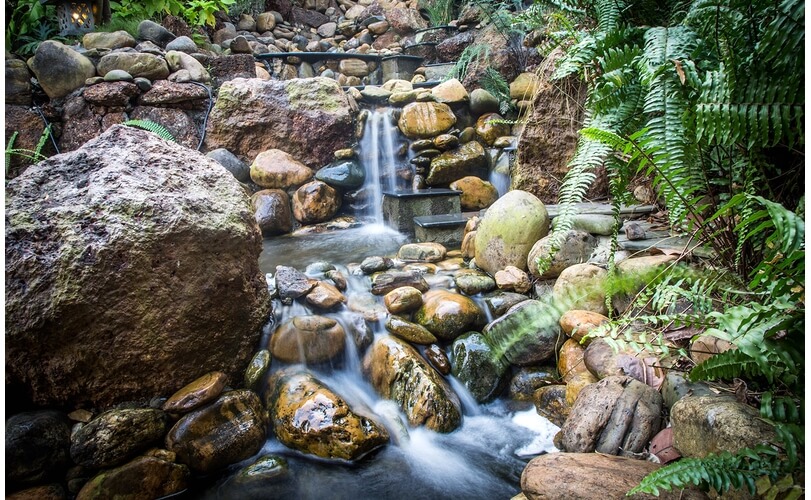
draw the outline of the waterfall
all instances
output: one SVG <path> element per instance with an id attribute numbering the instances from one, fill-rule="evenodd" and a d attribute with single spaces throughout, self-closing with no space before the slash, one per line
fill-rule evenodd
<path id="1" fill-rule="evenodd" d="M 392 108 L 378 108 L 369 111 L 360 145 L 360 153 L 362 164 L 366 173 L 366 178 L 362 190 L 365 194 L 366 200 L 366 207 L 361 215 L 369 218 L 376 224 L 383 225 L 382 200 L 384 191 L 394 191 L 398 188 L 397 183 L 397 160 L 396 141 L 399 131 L 394 122 L 394 113 Z"/>

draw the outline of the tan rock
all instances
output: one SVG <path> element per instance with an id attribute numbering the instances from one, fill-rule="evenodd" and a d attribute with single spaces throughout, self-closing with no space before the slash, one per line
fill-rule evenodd
<path id="1" fill-rule="evenodd" d="M 564 333 L 576 341 L 579 342 L 588 334 L 599 326 L 609 321 L 609 318 L 604 315 L 590 311 L 582 310 L 569 310 L 561 316 L 559 323 Z"/>
<path id="2" fill-rule="evenodd" d="M 507 124 L 494 122 L 497 120 L 503 120 L 503 117 L 496 113 L 489 113 L 481 116 L 477 119 L 476 126 L 476 132 L 485 144 L 492 145 L 499 137 L 503 136 L 510 135 L 510 128 Z"/>
<path id="3" fill-rule="evenodd" d="M 422 304 L 422 292 L 414 287 L 408 286 L 404 286 L 393 290 L 385 295 L 384 300 L 385 305 L 388 311 L 393 314 L 401 314 L 416 311 Z"/>
<path id="4" fill-rule="evenodd" d="M 462 210 L 477 211 L 488 207 L 494 203 L 498 198 L 498 190 L 489 182 L 475 176 L 467 176 L 452 182 L 449 187 L 452 189 L 461 191 L 460 202 Z"/>
<path id="5" fill-rule="evenodd" d="M 266 188 L 288 189 L 298 187 L 310 180 L 313 176 L 313 171 L 286 152 L 276 149 L 272 149 L 259 153 L 250 167 L 251 178 L 257 185 Z"/>
<path id="6" fill-rule="evenodd" d="M 221 393 L 227 381 L 227 375 L 221 372 L 209 372 L 174 393 L 164 404 L 162 409 L 169 413 L 186 413 L 202 406 L 207 403 L 216 399 Z"/>
<path id="7" fill-rule="evenodd" d="M 360 59 L 341 59 L 339 66 L 339 72 L 349 77 L 363 78 L 369 74 L 369 69 L 367 63 Z"/>
<path id="8" fill-rule="evenodd" d="M 395 315 L 388 317 L 385 326 L 388 331 L 394 335 L 406 341 L 416 344 L 426 345 L 435 343 L 437 339 L 432 333 L 422 326 L 408 321 Z"/>
<path id="9" fill-rule="evenodd" d="M 496 271 L 495 278 L 497 286 L 500 290 L 512 291 L 519 293 L 526 293 L 532 287 L 527 273 L 524 271 L 513 266 L 508 266 L 504 269 L 497 272 Z"/>
<path id="10" fill-rule="evenodd" d="M 567 339 L 559 351 L 557 365 L 558 371 L 565 382 L 569 382 L 577 375 L 581 373 L 587 373 L 588 370 L 584 362 L 584 358 L 585 348 L 576 341 L 572 339 Z"/>
<path id="11" fill-rule="evenodd" d="M 437 102 L 452 104 L 468 102 L 469 100 L 469 95 L 467 91 L 460 81 L 454 78 L 453 78 L 439 84 L 432 89 L 431 92 Z"/>
<path id="12" fill-rule="evenodd" d="M 327 310 L 344 303 L 347 301 L 346 297 L 340 292 L 336 286 L 320 280 L 317 285 L 306 295 L 305 299 L 307 303 L 317 308 Z"/>
<path id="13" fill-rule="evenodd" d="M 608 312 L 605 303 L 604 281 L 607 274 L 607 270 L 591 264 L 578 264 L 566 268 L 558 277 L 553 288 L 553 293 L 560 302 L 568 305 L 568 309 L 580 309 L 598 313 L 604 315 Z"/>
<path id="14" fill-rule="evenodd" d="M 423 242 L 421 243 L 411 243 L 403 245 L 398 251 L 398 258 L 405 262 L 423 262 L 434 263 L 444 260 L 447 250 L 442 244 L 434 242 Z"/>
<path id="15" fill-rule="evenodd" d="M 576 372 L 566 384 L 566 401 L 568 405 L 573 406 L 583 389 L 592 384 L 596 383 L 599 379 L 587 370 L 582 372 Z"/>
<path id="16" fill-rule="evenodd" d="M 300 187 L 295 193 L 292 200 L 294 218 L 303 224 L 310 224 L 327 221 L 336 215 L 341 204 L 341 198 L 338 192 L 333 188 L 327 184 L 321 181 L 312 181 Z"/>
<path id="17" fill-rule="evenodd" d="M 511 82 L 509 86 L 511 99 L 524 100 L 531 100 L 539 88 L 540 82 L 538 77 L 535 73 L 525 72 L 518 75 L 513 82 Z"/>
<path id="18" fill-rule="evenodd" d="M 415 322 L 425 327 L 440 339 L 447 340 L 452 340 L 461 334 L 471 329 L 475 330 L 484 324 L 485 317 L 483 312 L 473 300 L 463 295 L 443 290 L 436 289 L 426 292 L 423 296 L 423 305 L 414 315 Z"/>
<path id="19" fill-rule="evenodd" d="M 456 123 L 457 119 L 448 105 L 443 103 L 431 102 L 415 102 L 409 104 L 404 107 L 398 121 L 398 126 L 404 135 L 411 139 L 426 138 L 430 138 L 443 133 L 447 131 Z"/>
<path id="20" fill-rule="evenodd" d="M 279 326 L 272 335 L 269 344 L 269 349 L 275 359 L 289 363 L 306 362 L 318 363 L 329 360 L 343 352 L 345 345 L 345 332 L 339 323 L 334 319 L 316 315 L 297 316 Z"/>

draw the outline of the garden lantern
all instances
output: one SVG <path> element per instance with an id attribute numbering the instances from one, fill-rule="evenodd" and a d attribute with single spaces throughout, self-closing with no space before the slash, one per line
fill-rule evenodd
<path id="1" fill-rule="evenodd" d="M 84 1 L 53 0 L 39 0 L 43 5 L 56 5 L 58 19 L 60 30 L 59 34 L 63 36 L 81 35 L 94 30 L 96 16 L 100 16 L 101 2 L 92 0 Z"/>

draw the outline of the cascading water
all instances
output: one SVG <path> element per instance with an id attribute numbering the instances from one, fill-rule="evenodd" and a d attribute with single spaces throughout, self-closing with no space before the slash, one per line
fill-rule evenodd
<path id="1" fill-rule="evenodd" d="M 362 409 L 387 429 L 391 437 L 388 445 L 355 463 L 323 460 L 288 448 L 279 442 L 272 433 L 259 455 L 270 454 L 283 457 L 287 461 L 289 473 L 283 482 L 269 484 L 259 489 L 246 490 L 238 479 L 237 470 L 255 461 L 255 457 L 231 468 L 228 477 L 221 478 L 218 484 L 208 487 L 202 496 L 211 500 L 256 498 L 335 499 L 359 500 L 364 499 L 507 499 L 518 493 L 521 472 L 532 455 L 553 450 L 552 437 L 557 428 L 538 415 L 533 408 L 517 412 L 502 400 L 482 405 L 477 404 L 462 382 L 453 377 L 446 378 L 462 402 L 463 418 L 461 427 L 448 434 L 441 434 L 422 427 L 409 427 L 405 416 L 396 403 L 381 398 L 363 376 L 361 370 L 362 353 L 348 335 L 345 353 L 329 362 L 306 366 L 307 370 L 346 401 L 351 408 Z M 274 325 L 280 325 L 295 316 L 318 314 L 336 319 L 348 333 L 362 315 L 345 304 L 327 312 L 314 310 L 302 300 L 286 306 L 274 298 Z M 370 277 L 352 272 L 365 256 L 382 254 L 370 248 L 358 253 L 344 254 L 342 258 L 335 257 L 330 263 L 347 278 L 348 288 L 344 292 L 351 304 L 356 296 L 369 296 Z M 312 249 L 306 244 L 294 251 L 282 246 L 281 259 L 295 258 L 299 262 L 324 260 L 319 248 Z M 428 280 L 432 288 L 453 286 L 452 270 L 440 270 Z M 378 321 L 365 321 L 375 338 L 387 335 L 382 315 Z M 333 238 L 356 239 L 349 231 L 335 231 Z M 275 371 L 289 366 L 275 358 L 271 370 Z M 332 239 L 329 247 L 347 248 L 339 239 Z M 310 279 L 327 279 L 321 272 L 307 273 Z M 382 297 L 372 296 L 383 313 Z M 273 328 L 264 337 L 262 348 L 266 346 Z M 266 262 L 263 271 L 274 272 L 275 267 L 269 269 Z M 304 272 L 305 265 L 297 265 Z"/>

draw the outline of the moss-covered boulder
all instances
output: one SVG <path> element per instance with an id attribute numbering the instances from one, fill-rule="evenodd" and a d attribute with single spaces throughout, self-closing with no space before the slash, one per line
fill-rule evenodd
<path id="1" fill-rule="evenodd" d="M 206 132 L 205 148 L 209 150 L 223 147 L 243 158 L 253 159 L 259 152 L 271 149 L 283 149 L 310 168 L 317 169 L 333 161 L 333 151 L 349 147 L 353 141 L 353 115 L 348 98 L 336 81 L 328 78 L 317 77 L 304 79 L 280 80 L 268 80 L 237 78 L 226 82 L 220 87 L 216 103 L 210 115 Z"/>
<path id="2" fill-rule="evenodd" d="M 527 270 L 527 257 L 533 245 L 549 232 L 549 217 L 543 203 L 531 194 L 524 191 L 513 190 L 498 199 L 488 210 L 476 231 L 475 244 L 476 265 L 492 275 L 510 265 L 514 266 L 522 270 Z"/>
<path id="3" fill-rule="evenodd" d="M 483 335 L 476 332 L 471 332 L 457 338 L 453 343 L 451 349 L 453 357 L 452 372 L 466 387 L 477 402 L 482 403 L 489 401 L 497 396 L 504 389 L 506 380 L 505 373 L 509 365 L 494 357 L 491 349 Z"/>
<path id="4" fill-rule="evenodd" d="M 133 127 L 115 126 L 78 150 L 53 157 L 30 168 L 6 184 L 6 388 L 9 400 L 59 406 L 87 403 L 102 407 L 115 402 L 171 394 L 192 379 L 214 369 L 228 375 L 230 383 L 236 383 L 255 350 L 271 305 L 266 282 L 257 265 L 262 241 L 249 200 L 237 180 L 218 163 L 200 153 Z"/>
<path id="5" fill-rule="evenodd" d="M 355 460 L 388 443 L 389 437 L 385 427 L 349 407 L 346 401 L 312 375 L 299 371 L 283 370 L 275 374 L 269 381 L 266 402 L 275 433 L 280 442 L 291 448 L 323 458 L 349 460 Z"/>
<path id="6" fill-rule="evenodd" d="M 470 141 L 455 149 L 444 152 L 432 159 L 426 182 L 427 186 L 436 186 L 447 185 L 468 176 L 486 176 L 487 162 L 486 150 L 476 141 Z"/>
<path id="7" fill-rule="evenodd" d="M 84 485 L 77 495 L 77 500 L 92 500 L 104 498 L 132 498 L 135 491 L 139 494 L 139 498 L 161 498 L 181 493 L 188 488 L 190 475 L 188 467 L 154 456 L 140 456 L 119 467 L 101 472 Z"/>
<path id="8" fill-rule="evenodd" d="M 415 426 L 422 425 L 438 432 L 451 432 L 460 426 L 462 418 L 461 404 L 457 396 L 439 373 L 432 368 L 416 350 L 405 342 L 394 337 L 378 337 L 367 352 L 363 360 L 363 372 L 379 395 L 396 402 L 407 417 L 409 424 Z"/>

